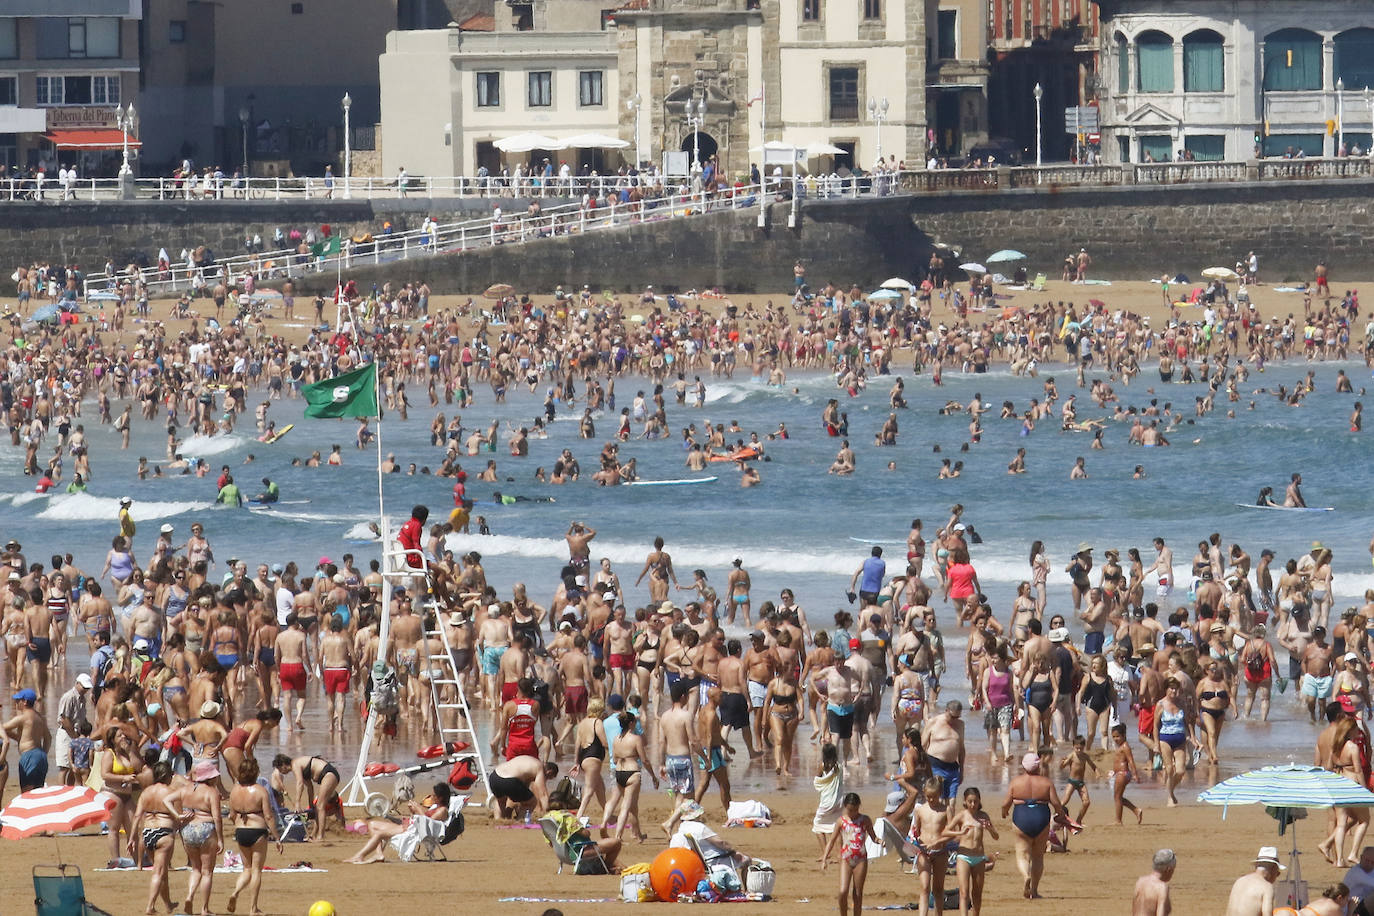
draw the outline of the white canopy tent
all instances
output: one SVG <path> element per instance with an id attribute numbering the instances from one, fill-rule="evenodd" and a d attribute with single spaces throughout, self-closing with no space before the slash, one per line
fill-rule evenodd
<path id="1" fill-rule="evenodd" d="M 535 133 L 528 132 L 502 138 L 494 142 L 493 146 L 500 151 L 510 153 L 521 153 L 536 150 L 556 150 L 562 148 L 562 142 L 553 138 Z"/>
<path id="2" fill-rule="evenodd" d="M 559 141 L 559 149 L 628 149 L 631 144 L 625 140 L 600 133 L 586 133 L 572 136 Z"/>

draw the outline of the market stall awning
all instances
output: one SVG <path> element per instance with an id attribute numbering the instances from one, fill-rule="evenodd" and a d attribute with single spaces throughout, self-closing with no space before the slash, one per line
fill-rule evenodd
<path id="1" fill-rule="evenodd" d="M 85 129 L 51 130 L 44 134 L 44 138 L 60 149 L 108 150 L 123 149 L 124 135 L 119 129 L 106 129 Z M 131 136 L 128 140 L 129 147 L 134 149 L 141 147 L 141 141 Z"/>

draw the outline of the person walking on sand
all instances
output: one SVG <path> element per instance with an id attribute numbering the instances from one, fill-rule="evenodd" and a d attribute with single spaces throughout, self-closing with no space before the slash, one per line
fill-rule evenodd
<path id="1" fill-rule="evenodd" d="M 821 870 L 826 870 L 838 840 L 840 847 L 840 875 L 838 903 L 841 916 L 848 916 L 849 904 L 852 898 L 854 916 L 859 916 L 862 910 L 863 891 L 867 873 L 868 859 L 866 840 L 878 842 L 871 819 L 860 812 L 861 796 L 851 791 L 845 795 L 842 801 L 844 813 L 839 819 L 821 858 Z"/>
<path id="2" fill-rule="evenodd" d="M 1176 870 L 1177 858 L 1172 849 L 1165 848 L 1159 850 L 1154 854 L 1152 862 L 1152 872 L 1139 878 L 1136 883 L 1132 900 L 1131 916 L 1170 916 L 1172 908 L 1169 884 Z"/>

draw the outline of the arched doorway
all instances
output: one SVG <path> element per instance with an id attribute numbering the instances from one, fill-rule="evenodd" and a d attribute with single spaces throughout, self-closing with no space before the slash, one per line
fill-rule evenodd
<path id="1" fill-rule="evenodd" d="M 712 135 L 704 131 L 698 131 L 694 134 L 691 130 L 684 134 L 680 150 L 689 154 L 689 161 L 694 149 L 694 138 L 699 161 L 704 164 L 712 156 L 716 155 L 718 151 L 718 143 Z"/>

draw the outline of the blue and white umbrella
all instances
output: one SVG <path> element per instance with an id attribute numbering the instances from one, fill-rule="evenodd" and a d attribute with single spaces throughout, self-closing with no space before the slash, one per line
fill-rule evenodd
<path id="1" fill-rule="evenodd" d="M 1303 808 L 1374 807 L 1374 793 L 1339 774 L 1311 765 L 1286 764 L 1265 767 L 1235 776 L 1216 785 L 1197 796 L 1199 801 L 1220 806 L 1259 804 L 1272 807 Z"/>
<path id="2" fill-rule="evenodd" d="M 1227 806 L 1261 804 L 1268 808 L 1293 809 L 1374 806 L 1374 793 L 1344 776 L 1313 765 L 1286 764 L 1265 767 L 1235 776 L 1216 785 L 1197 796 L 1199 801 L 1223 807 L 1223 819 Z M 1280 820 L 1280 836 L 1287 825 L 1292 827 L 1292 842 L 1287 879 L 1291 886 L 1296 908 L 1305 905 L 1306 884 L 1302 881 L 1295 818 L 1291 811 L 1280 810 L 1269 812 Z"/>
<path id="3" fill-rule="evenodd" d="M 994 263 L 1007 262 L 1027 259 L 1027 255 L 1019 251 L 1012 249 L 1002 249 L 992 254 L 986 259 L 988 263 Z"/>
<path id="4" fill-rule="evenodd" d="M 904 298 L 901 292 L 890 289 L 880 289 L 871 293 L 867 297 L 868 300 L 899 300 Z"/>

